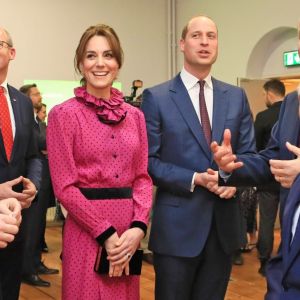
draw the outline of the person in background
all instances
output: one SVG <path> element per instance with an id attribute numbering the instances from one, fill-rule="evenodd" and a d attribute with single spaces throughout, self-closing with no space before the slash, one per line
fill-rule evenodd
<path id="1" fill-rule="evenodd" d="M 174 78 L 157 86 L 144 90 L 142 107 L 146 120 L 149 145 L 149 172 L 157 189 L 156 199 L 154 204 L 149 247 L 154 253 L 155 283 L 155 300 L 193 299 L 210 300 L 224 299 L 231 270 L 231 257 L 234 251 L 240 247 L 239 209 L 237 199 L 233 198 L 236 189 L 220 187 L 211 182 L 206 170 L 210 168 L 216 169 L 209 146 L 212 138 L 218 140 L 222 138 L 223 128 L 232 128 L 235 142 L 234 148 L 239 153 L 255 152 L 254 131 L 249 107 L 245 93 L 242 89 L 217 80 L 211 76 L 211 70 L 218 53 L 218 30 L 213 20 L 205 16 L 198 16 L 190 20 L 183 30 L 179 45 L 184 57 L 184 66 L 181 72 Z"/>
<path id="2" fill-rule="evenodd" d="M 75 96 L 62 104 L 54 107 L 48 115 L 47 143 L 50 171 L 56 197 L 68 212 L 63 233 L 63 256 L 62 300 L 82 299 L 97 300 L 104 299 L 139 300 L 139 276 L 130 274 L 133 270 L 129 264 L 146 232 L 152 196 L 152 182 L 147 172 L 148 157 L 146 128 L 143 113 L 138 109 L 124 102 L 123 94 L 112 86 L 123 63 L 123 53 L 118 36 L 110 26 L 100 24 L 88 28 L 83 34 L 77 47 L 74 61 L 76 70 L 82 75 L 81 86 L 74 90 Z M 101 257 L 108 262 L 107 274 L 101 274 Z"/>
<path id="3" fill-rule="evenodd" d="M 261 275 L 265 276 L 265 271 L 266 265 L 271 256 L 273 250 L 274 234 L 274 228 L 279 204 L 280 192 L 280 185 L 277 181 L 260 187 L 259 186 L 257 194 L 259 205 L 259 219 L 258 242 L 257 246 L 260 263 L 260 267 L 258 271 Z M 257 151 L 261 151 L 267 147 L 271 135 L 271 131 L 275 123 L 277 122 L 282 102 L 285 96 L 285 85 L 279 80 L 273 79 L 266 82 L 263 87 L 267 109 L 258 113 L 254 122 L 256 141 Z"/>
<path id="4" fill-rule="evenodd" d="M 41 122 L 45 123 L 46 122 L 47 114 L 47 105 L 45 103 L 41 103 L 41 107 L 37 110 L 37 116 Z"/>
<path id="5" fill-rule="evenodd" d="M 48 205 L 47 208 L 55 207 L 57 205 L 53 190 L 49 169 L 47 152 L 46 147 L 46 130 L 47 106 L 45 103 L 41 103 L 41 107 L 37 111 L 37 117 L 40 121 L 39 126 L 40 126 L 40 130 L 44 139 L 41 139 L 39 144 L 40 148 L 45 148 L 41 152 L 43 156 L 44 169 L 42 185 L 41 187 L 44 191 L 44 196 L 47 200 Z M 46 214 L 44 219 L 43 217 L 43 222 L 40 240 L 40 247 L 43 252 L 48 253 L 49 249 L 45 239 L 46 221 Z"/>
<path id="6" fill-rule="evenodd" d="M 37 115 L 37 112 L 42 108 L 42 96 L 36 84 L 32 83 L 33 84 L 27 84 L 20 87 L 20 91 L 31 99 L 34 110 L 34 124 L 35 132 L 38 143 L 39 153 L 39 157 L 42 163 L 42 170 L 40 188 L 32 205 L 28 211 L 28 223 L 24 250 L 24 254 L 22 276 L 22 282 L 33 286 L 48 287 L 50 286 L 50 282 L 42 279 L 39 275 L 45 275 L 58 274 L 60 270 L 47 267 L 42 260 L 42 253 L 40 245 L 41 243 L 41 236 L 45 229 L 47 208 L 49 203 L 49 197 L 51 197 L 50 191 L 45 188 L 46 182 L 48 182 L 50 177 L 48 164 L 48 160 L 46 156 L 46 127 L 40 120 Z"/>
<path id="7" fill-rule="evenodd" d="M 0 184 L 4 184 L 6 194 L 5 198 L 16 198 L 20 203 L 23 208 L 28 208 L 35 197 L 39 185 L 41 174 L 41 163 L 38 157 L 38 147 L 34 132 L 34 126 L 33 107 L 29 98 L 7 83 L 9 66 L 10 62 L 14 60 L 16 53 L 11 36 L 6 29 L 0 27 L 0 120 L 1 124 L 0 145 Z M 0 292 L 4 300 L 17 300 L 19 296 L 23 258 L 23 249 L 26 230 L 29 221 L 27 215 L 29 210 L 22 209 L 22 221 L 19 232 L 16 234 L 16 238 L 5 248 L 0 250 Z"/>

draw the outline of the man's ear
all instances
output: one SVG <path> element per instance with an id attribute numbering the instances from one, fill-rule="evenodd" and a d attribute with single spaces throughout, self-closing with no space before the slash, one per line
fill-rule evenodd
<path id="1" fill-rule="evenodd" d="M 184 50 L 184 46 L 185 42 L 183 39 L 180 39 L 179 44 L 181 52 L 185 51 Z"/>
<path id="2" fill-rule="evenodd" d="M 10 53 L 10 60 L 14 60 L 16 55 L 16 49 L 12 47 L 12 48 L 9 49 Z"/>

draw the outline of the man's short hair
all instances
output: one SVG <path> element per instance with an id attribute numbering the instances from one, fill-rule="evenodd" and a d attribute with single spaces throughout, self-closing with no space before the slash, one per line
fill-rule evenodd
<path id="1" fill-rule="evenodd" d="M 263 87 L 266 92 L 269 91 L 270 91 L 277 95 L 284 97 L 285 95 L 285 87 L 283 83 L 280 80 L 276 79 L 270 79 L 272 80 L 268 80 L 263 86 Z"/>
<path id="2" fill-rule="evenodd" d="M 29 96 L 30 90 L 32 88 L 36 87 L 38 86 L 34 83 L 32 84 L 27 84 L 20 87 L 19 91 L 28 96 Z"/>

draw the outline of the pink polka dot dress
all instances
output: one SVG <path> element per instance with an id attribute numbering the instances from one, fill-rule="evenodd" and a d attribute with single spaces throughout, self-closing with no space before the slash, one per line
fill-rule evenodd
<path id="1" fill-rule="evenodd" d="M 95 98 L 87 93 L 84 87 L 75 89 L 75 97 L 53 108 L 49 115 L 47 133 L 47 146 L 51 176 L 56 196 L 68 212 L 63 235 L 63 265 L 62 300 L 112 300 L 139 299 L 139 276 L 134 275 L 109 278 L 107 275 L 99 275 L 94 270 L 97 253 L 100 246 L 96 238 L 113 226 L 117 231 L 119 237 L 135 221 L 147 224 L 151 205 L 152 183 L 147 171 L 148 160 L 146 131 L 144 117 L 142 112 L 124 102 L 121 97 L 121 93 L 112 88 L 112 94 L 118 100 L 110 99 L 108 105 L 102 100 Z M 122 199 L 112 199 L 88 200 L 81 192 L 79 188 L 115 188 L 118 187 L 132 187 L 132 198 Z M 126 115 L 123 121 L 113 125 L 103 123 L 99 121 L 99 115 L 107 120 L 114 120 Z"/>

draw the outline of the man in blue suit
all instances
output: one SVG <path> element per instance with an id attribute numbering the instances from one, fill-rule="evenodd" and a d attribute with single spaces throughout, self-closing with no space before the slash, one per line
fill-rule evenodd
<path id="1" fill-rule="evenodd" d="M 300 139 L 299 99 L 300 87 L 297 91 L 293 92 L 288 95 L 283 102 L 280 113 L 278 122 L 274 125 L 268 147 L 257 155 L 250 157 L 247 155 L 233 155 L 234 150 L 231 149 L 231 139 L 229 130 L 224 131 L 224 141 L 220 147 L 216 141 L 212 143 L 211 148 L 214 153 L 215 160 L 223 172 L 221 176 L 220 181 L 225 180 L 227 185 L 257 185 L 265 183 L 275 178 L 282 185 L 281 194 L 281 221 L 282 227 L 281 238 L 282 242 L 277 256 L 270 261 L 266 271 L 268 287 L 268 289 L 265 299 L 270 300 L 296 300 L 300 299 L 300 226 L 299 218 L 300 210 L 300 179 L 298 175 L 300 174 L 300 148 L 294 145 L 299 145 Z M 298 25 L 298 51 L 300 56 L 300 22 Z M 291 190 L 288 189 L 292 186 Z"/>
<path id="2" fill-rule="evenodd" d="M 245 93 L 242 89 L 217 80 L 211 76 L 211 68 L 217 57 L 218 49 L 218 33 L 215 23 L 207 16 L 199 16 L 190 20 L 183 30 L 180 44 L 180 48 L 184 55 L 184 67 L 176 77 L 169 81 L 144 91 L 142 107 L 146 119 L 149 145 L 149 171 L 155 184 L 158 188 L 153 211 L 152 228 L 150 236 L 150 248 L 154 253 L 154 264 L 156 276 L 155 291 L 156 300 L 224 299 L 231 270 L 231 253 L 240 247 L 239 232 L 239 210 L 236 199 L 232 198 L 236 190 L 232 188 L 219 187 L 209 180 L 217 178 L 217 171 L 209 177 L 206 172 L 207 168 L 217 169 L 209 147 L 211 138 L 220 142 L 225 128 L 231 128 L 233 134 L 234 148 L 237 153 L 255 153 L 254 133 L 250 111 Z"/>
<path id="3" fill-rule="evenodd" d="M 268 291 L 265 298 L 267 300 L 296 300 L 300 299 L 300 223 L 298 220 L 299 216 L 300 194 L 300 177 L 298 176 L 294 182 L 290 190 L 286 203 L 283 214 L 281 235 L 282 239 L 281 246 L 277 256 L 272 259 L 269 264 L 267 269 Z"/>
<path id="4" fill-rule="evenodd" d="M 5 189 L 6 197 L 13 197 L 18 200 L 23 208 L 29 207 L 36 194 L 39 183 L 41 172 L 41 163 L 37 156 L 38 152 L 37 143 L 34 133 L 34 128 L 33 109 L 31 101 L 24 95 L 7 83 L 7 76 L 10 61 L 15 58 L 15 50 L 9 33 L 4 29 L 0 27 L 0 85 L 1 99 L 0 108 L 1 112 L 0 117 L 1 122 L 0 141 L 0 184 Z M 21 278 L 22 252 L 23 247 L 24 235 L 28 221 L 26 210 L 22 210 L 22 215 L 23 219 L 19 231 L 14 241 L 5 248 L 0 250 L 0 300 L 2 293 L 3 300 L 18 300 Z"/>

